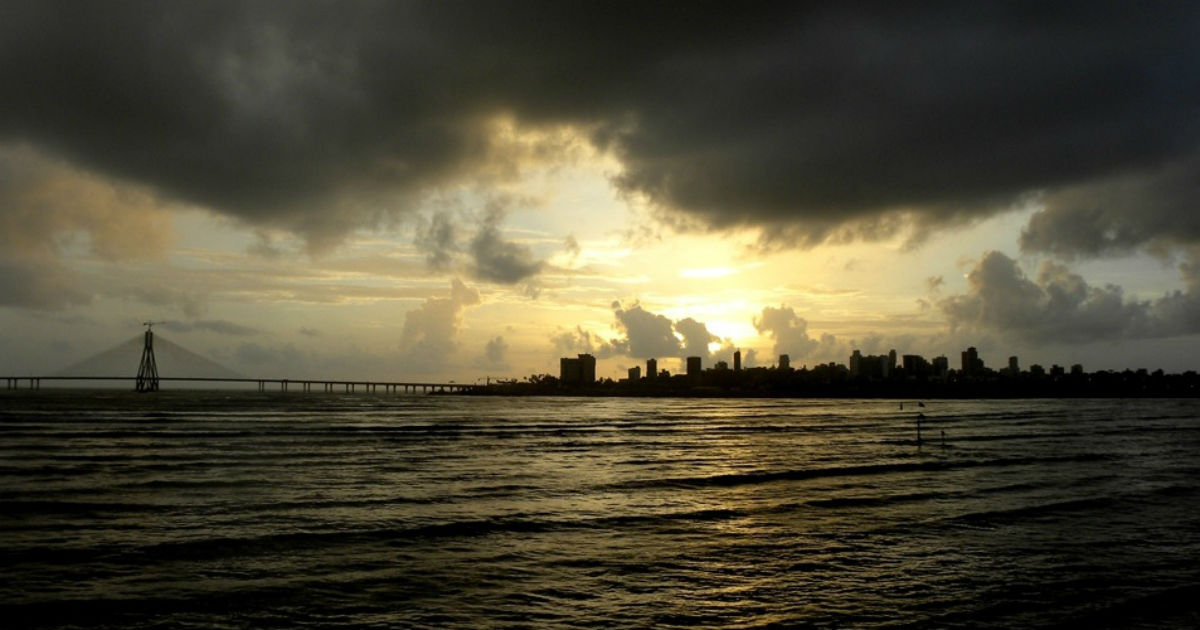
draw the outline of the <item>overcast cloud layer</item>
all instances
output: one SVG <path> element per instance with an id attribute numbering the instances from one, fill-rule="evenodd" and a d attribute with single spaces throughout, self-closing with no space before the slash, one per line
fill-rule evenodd
<path id="1" fill-rule="evenodd" d="M 728 3 L 494 2 L 162 2 L 6 2 L 0 33 L 0 143 L 28 146 L 87 170 L 146 187 L 170 200 L 201 204 L 252 223 L 286 227 L 319 244 L 407 208 L 436 187 L 471 179 L 509 176 L 529 160 L 547 159 L 547 147 L 505 144 L 495 126 L 506 119 L 526 128 L 570 126 L 621 160 L 616 186 L 707 227 L 756 226 L 780 244 L 809 246 L 834 238 L 872 238 L 908 229 L 920 234 L 1001 210 L 1030 194 L 1044 194 L 1048 206 L 1026 230 L 1025 248 L 1071 254 L 1200 240 L 1194 209 L 1200 128 L 1195 95 L 1200 92 L 1200 5 L 1193 3 L 925 3 L 921 7 L 835 3 L 816 8 L 789 2 L 732 7 Z M 471 246 L 476 257 L 504 262 L 494 280 L 509 283 L 533 271 L 535 263 L 484 231 Z"/>

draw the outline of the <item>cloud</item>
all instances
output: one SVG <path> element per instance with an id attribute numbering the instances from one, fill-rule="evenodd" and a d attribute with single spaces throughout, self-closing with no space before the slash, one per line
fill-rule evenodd
<path id="1" fill-rule="evenodd" d="M 103 260 L 122 260 L 157 257 L 164 252 L 169 241 L 170 225 L 166 207 L 162 205 L 147 191 L 136 186 L 106 180 L 80 170 L 26 146 L 0 143 L 0 247 L 6 253 L 46 259 L 61 255 L 64 250 L 80 244 L 84 250 Z"/>
<path id="2" fill-rule="evenodd" d="M 485 212 L 478 230 L 468 246 L 473 259 L 473 276 L 478 279 L 504 284 L 515 284 L 527 280 L 541 271 L 544 265 L 543 261 L 535 260 L 530 249 L 526 246 L 503 239 L 498 228 L 499 221 L 503 218 L 503 212 L 499 206 L 492 205 Z"/>
<path id="3" fill-rule="evenodd" d="M 477 367 L 498 369 L 506 369 L 509 367 L 507 361 L 507 352 L 509 348 L 508 344 L 504 340 L 502 336 L 497 336 L 488 340 L 484 346 L 482 355 L 476 359 L 475 364 Z"/>
<path id="4" fill-rule="evenodd" d="M 708 331 L 706 324 L 699 322 L 689 317 L 675 322 L 675 329 L 683 339 L 681 347 L 684 356 L 699 356 L 705 359 L 711 358 L 709 343 L 714 342 L 719 342 L 720 338 Z"/>
<path id="5" fill-rule="evenodd" d="M 148 192 L 137 187 L 101 179 L 53 159 L 27 146 L 0 143 L 0 305 L 44 309 L 62 308 L 91 301 L 91 292 L 85 288 L 86 280 L 66 264 L 67 257 L 93 257 L 105 262 L 156 257 L 164 253 L 171 232 L 167 212 Z"/>
<path id="6" fill-rule="evenodd" d="M 613 346 L 598 335 L 590 332 L 577 325 L 573 330 L 565 330 L 561 329 L 551 335 L 550 339 L 554 353 L 558 356 L 567 356 L 584 353 L 591 354 L 601 359 L 613 356 L 617 353 Z"/>
<path id="7" fill-rule="evenodd" d="M 512 178 L 528 163 L 553 160 L 561 153 L 558 140 L 523 142 L 521 132 L 566 128 L 620 160 L 613 184 L 668 214 L 708 228 L 758 226 L 768 241 L 805 247 L 833 240 L 882 238 L 905 230 L 914 238 L 1006 209 L 1025 195 L 1042 190 L 1054 204 L 1059 191 L 1101 191 L 1130 177 L 1128 212 L 1156 203 L 1164 216 L 1187 220 L 1170 200 L 1170 164 L 1187 165 L 1200 140 L 1192 96 L 1200 89 L 1200 41 L 1193 35 L 1200 7 L 1192 3 L 1066 7 L 1055 4 L 935 4 L 922 7 L 825 3 L 768 3 L 732 12 L 722 3 L 679 7 L 655 3 L 313 3 L 129 2 L 113 6 L 41 1 L 9 4 L 0 28 L 0 139 L 19 139 L 91 172 L 140 184 L 167 198 L 200 204 L 259 226 L 279 226 L 305 235 L 316 249 L 352 230 L 410 210 L 430 192 L 472 180 Z M 1154 230 L 1105 218 L 1089 242 L 1071 244 L 1049 223 L 1097 220 L 1095 216 L 1051 209 L 1030 236 L 1030 247 L 1095 247 L 1116 226 L 1120 243 Z M 532 272 L 526 261 L 483 233 L 481 273 L 512 283 Z"/>
<path id="8" fill-rule="evenodd" d="M 449 269 L 458 250 L 458 246 L 456 241 L 457 231 L 454 219 L 445 210 L 433 214 L 426 220 L 420 221 L 414 239 L 414 243 L 419 251 L 426 255 L 426 262 L 431 269 L 442 271 Z"/>
<path id="9" fill-rule="evenodd" d="M 537 284 L 534 277 L 546 267 L 544 261 L 536 259 L 529 246 L 504 239 L 500 226 L 508 207 L 517 200 L 509 196 L 500 195 L 490 198 L 478 216 L 471 217 L 466 213 L 444 209 L 436 211 L 427 217 L 418 217 L 414 243 L 418 251 L 425 254 L 427 267 L 436 271 L 446 271 L 457 267 L 477 280 L 509 285 L 526 282 L 526 294 L 536 298 Z M 464 224 L 468 219 L 477 224 L 475 232 L 465 244 L 459 242 L 459 235 L 466 231 Z M 465 254 L 470 258 L 469 263 L 459 260 Z"/>
<path id="10" fill-rule="evenodd" d="M 1042 209 L 1033 215 L 1021 235 L 1021 248 L 1026 251 L 1058 254 L 1064 256 L 1122 254 L 1144 246 L 1159 248 L 1200 243 L 1200 152 L 1190 158 L 1107 180 L 1063 188 L 1046 194 L 1041 200 Z"/>
<path id="11" fill-rule="evenodd" d="M 234 357 L 240 364 L 258 368 L 270 367 L 276 370 L 283 369 L 287 370 L 283 374 L 288 375 L 301 374 L 309 363 L 309 358 L 291 344 L 277 345 L 265 345 L 253 342 L 239 344 L 234 353 Z"/>
<path id="12" fill-rule="evenodd" d="M 450 296 L 443 298 L 429 298 L 417 308 L 406 313 L 401 335 L 400 347 L 407 359 L 413 363 L 413 371 L 431 371 L 446 365 L 450 357 L 458 349 L 457 335 L 465 309 L 480 302 L 479 293 L 455 278 L 451 284 Z"/>
<path id="13" fill-rule="evenodd" d="M 614 340 L 614 346 L 620 354 L 640 359 L 681 356 L 682 347 L 679 339 L 674 332 L 674 323 L 667 317 L 647 311 L 638 303 L 628 308 L 623 308 L 619 302 L 613 302 L 613 307 L 618 329 L 624 333 L 625 339 Z"/>
<path id="14" fill-rule="evenodd" d="M 709 331 L 706 324 L 689 317 L 674 321 L 663 315 L 651 312 L 638 303 L 626 308 L 618 302 L 612 302 L 617 329 L 625 336 L 600 345 L 600 350 L 637 359 L 696 356 L 709 360 L 713 357 L 708 344 L 723 341 Z"/>
<path id="15" fill-rule="evenodd" d="M 564 251 L 570 264 L 573 263 L 581 253 L 582 249 L 578 241 L 574 235 L 568 235 L 564 240 Z"/>
<path id="16" fill-rule="evenodd" d="M 1200 297 L 1192 286 L 1187 292 L 1175 291 L 1153 301 L 1127 299 L 1121 288 L 1115 285 L 1093 286 L 1064 266 L 1047 261 L 1043 263 L 1035 279 L 1028 278 L 1014 260 L 1000 252 L 990 251 L 985 254 L 968 274 L 968 292 L 939 300 L 938 306 L 954 329 L 997 332 L 1020 341 L 1032 343 L 1084 343 L 1094 341 L 1173 336 L 1200 332 Z"/>
<path id="17" fill-rule="evenodd" d="M 155 324 L 167 330 L 183 333 L 191 332 L 197 330 L 213 332 L 224 335 L 237 336 L 247 336 L 256 335 L 262 332 L 257 329 L 222 320 L 195 320 L 188 322 L 167 321 Z"/>
<path id="18" fill-rule="evenodd" d="M 92 295 L 84 289 L 78 277 L 64 268 L 56 262 L 42 263 L 8 259 L 0 253 L 0 307 L 17 307 L 39 309 L 61 309 L 72 305 L 90 303 Z"/>
<path id="19" fill-rule="evenodd" d="M 820 339 L 815 339 L 809 336 L 807 328 L 807 320 L 798 316 L 790 306 L 781 305 L 780 307 L 764 307 L 759 317 L 753 318 L 752 323 L 760 335 L 767 335 L 774 340 L 773 351 L 775 355 L 788 354 L 792 360 L 806 357 L 815 352 L 821 345 Z"/>
<path id="20" fill-rule="evenodd" d="M 112 292 L 114 297 L 123 298 L 132 298 L 151 306 L 178 308 L 183 315 L 190 318 L 200 316 L 207 308 L 205 295 L 198 294 L 190 290 L 185 290 L 163 285 L 137 283 L 115 288 Z"/>

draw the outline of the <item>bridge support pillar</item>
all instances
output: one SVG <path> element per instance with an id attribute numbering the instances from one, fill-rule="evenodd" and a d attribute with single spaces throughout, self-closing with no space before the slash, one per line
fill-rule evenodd
<path id="1" fill-rule="evenodd" d="M 143 352 L 137 375 L 135 389 L 138 393 L 159 391 L 159 379 L 153 347 L 153 338 L 152 327 L 154 322 L 147 321 L 142 324 L 148 327 L 144 335 L 144 343 Z"/>

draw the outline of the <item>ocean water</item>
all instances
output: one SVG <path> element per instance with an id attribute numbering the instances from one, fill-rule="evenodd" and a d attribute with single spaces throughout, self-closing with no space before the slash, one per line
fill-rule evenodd
<path id="1" fill-rule="evenodd" d="M 0 394 L 0 625 L 6 628 L 1184 628 L 1200 627 L 1200 400 L 1036 400 L 907 402 L 868 400 L 593 399 L 165 392 L 154 395 L 45 391 Z M 916 413 L 925 413 L 922 444 L 916 442 Z"/>

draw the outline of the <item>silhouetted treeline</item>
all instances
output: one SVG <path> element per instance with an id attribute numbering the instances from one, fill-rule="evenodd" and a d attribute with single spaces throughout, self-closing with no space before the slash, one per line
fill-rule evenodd
<path id="1" fill-rule="evenodd" d="M 1193 371 L 1176 374 L 1143 370 L 1080 372 L 1061 374 L 997 371 L 968 375 L 952 370 L 943 377 L 909 376 L 900 368 L 887 378 L 852 376 L 844 366 L 835 363 L 800 369 L 753 368 L 737 371 L 726 369 L 710 369 L 692 377 L 681 375 L 633 380 L 602 379 L 592 384 L 563 386 L 556 377 L 547 374 L 533 375 L 521 381 L 494 384 L 476 393 L 487 395 L 544 395 L 726 397 L 823 397 L 932 399 L 941 398 L 1127 397 L 1192 397 L 1200 395 L 1200 375 Z"/>

